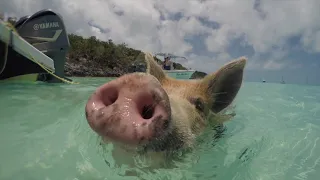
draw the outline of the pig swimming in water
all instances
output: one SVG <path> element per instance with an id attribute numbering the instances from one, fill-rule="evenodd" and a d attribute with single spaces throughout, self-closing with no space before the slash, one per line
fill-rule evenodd
<path id="1" fill-rule="evenodd" d="M 244 56 L 225 65 L 216 72 L 198 80 L 179 80 L 168 77 L 162 69 L 156 62 L 151 54 L 146 53 L 144 57 L 146 61 L 147 67 L 146 73 L 137 72 L 124 75 L 103 85 L 97 89 L 89 99 L 85 107 L 86 117 L 90 126 L 104 141 L 114 143 L 113 157 L 117 162 L 133 164 L 128 160 L 135 154 L 142 154 L 149 157 L 153 167 L 157 167 L 165 161 L 168 160 L 167 155 L 174 151 L 192 148 L 196 140 L 202 133 L 209 124 L 222 124 L 231 118 L 231 116 L 219 116 L 220 112 L 230 105 L 236 96 L 241 86 L 242 82 L 244 69 L 247 61 Z"/>

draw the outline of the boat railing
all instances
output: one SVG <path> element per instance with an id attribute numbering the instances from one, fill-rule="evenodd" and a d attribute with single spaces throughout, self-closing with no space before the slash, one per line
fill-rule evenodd
<path id="1" fill-rule="evenodd" d="M 0 21 L 0 40 L 5 43 L 12 47 L 15 51 L 32 61 L 36 61 L 50 70 L 53 71 L 55 70 L 54 65 L 54 61 L 49 57 L 30 44 L 20 36 L 16 33 L 12 31 L 14 30 L 12 29 L 5 24 L 7 23 L 1 20 Z"/>

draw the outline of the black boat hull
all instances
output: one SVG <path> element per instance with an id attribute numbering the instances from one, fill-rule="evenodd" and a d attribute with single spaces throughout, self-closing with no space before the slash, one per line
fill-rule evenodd
<path id="1" fill-rule="evenodd" d="M 8 49 L 8 53 L 5 67 L 3 71 L 0 75 L 0 80 L 26 80 L 43 81 L 47 81 L 51 79 L 52 79 L 46 71 L 38 65 L 22 55 L 21 55 L 15 51 L 9 46 Z M 4 59 L 5 53 L 5 43 L 1 42 L 0 43 L 0 58 L 1 64 L 4 64 L 5 58 Z"/>

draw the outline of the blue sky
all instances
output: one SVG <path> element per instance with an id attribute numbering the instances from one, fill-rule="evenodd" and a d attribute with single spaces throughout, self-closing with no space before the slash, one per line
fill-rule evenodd
<path id="1" fill-rule="evenodd" d="M 69 32 L 76 33 L 85 36 L 96 36 L 102 40 L 112 39 L 117 43 L 125 42 L 130 46 L 144 51 L 159 52 L 168 52 L 187 57 L 188 61 L 176 60 L 184 65 L 191 68 L 209 73 L 213 72 L 226 63 L 241 56 L 246 56 L 248 60 L 245 76 L 245 81 L 259 81 L 263 78 L 270 82 L 280 82 L 282 75 L 287 83 L 305 83 L 307 77 L 309 84 L 320 84 L 320 79 L 316 78 L 320 75 L 320 23 L 320 0 L 205 0 L 201 1 L 193 0 L 137 0 L 133 1 L 127 0 L 40 0 L 36 2 L 29 0 L 22 1 L 18 0 L 0 1 L 0 11 L 19 17 L 33 13 L 44 8 L 51 8 L 62 15 Z"/>

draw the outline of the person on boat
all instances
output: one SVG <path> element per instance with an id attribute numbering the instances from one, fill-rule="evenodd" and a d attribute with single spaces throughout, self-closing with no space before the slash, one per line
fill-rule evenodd
<path id="1" fill-rule="evenodd" d="M 172 68 L 173 64 L 170 60 L 170 57 L 169 56 L 165 56 L 163 65 L 163 69 L 165 70 L 169 70 L 173 69 L 173 66 Z"/>

